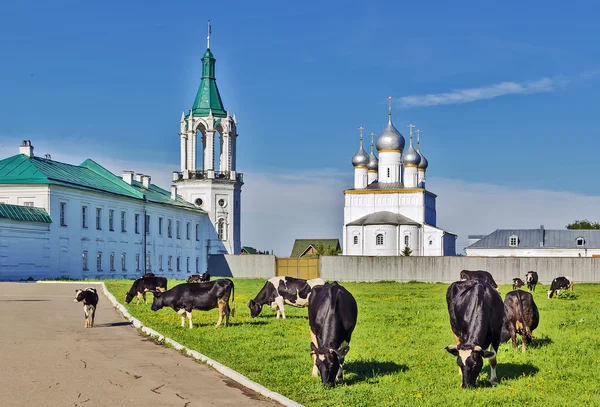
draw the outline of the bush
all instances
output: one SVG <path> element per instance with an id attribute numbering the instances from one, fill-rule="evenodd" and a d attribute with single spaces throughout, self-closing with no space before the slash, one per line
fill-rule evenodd
<path id="1" fill-rule="evenodd" d="M 563 290 L 565 291 L 561 291 L 557 298 L 561 299 L 570 300 L 574 300 L 578 299 L 578 295 L 572 291 L 571 291 Z"/>

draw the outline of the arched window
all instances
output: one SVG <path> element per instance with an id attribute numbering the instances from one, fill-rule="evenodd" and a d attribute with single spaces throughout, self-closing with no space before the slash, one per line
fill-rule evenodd
<path id="1" fill-rule="evenodd" d="M 353 244 L 356 245 L 358 244 L 358 236 L 354 236 L 353 239 Z"/>
<path id="2" fill-rule="evenodd" d="M 404 244 L 405 246 L 409 246 L 409 235 L 405 235 L 404 238 Z"/>
<path id="3" fill-rule="evenodd" d="M 217 228 L 218 234 L 218 239 L 222 241 L 225 240 L 226 240 L 225 231 L 225 220 L 221 218 L 221 219 L 218 220 Z"/>
<path id="4" fill-rule="evenodd" d="M 114 266 L 115 254 L 111 252 L 109 260 L 109 265 L 110 271 L 115 271 L 115 264 Z"/>
<path id="5" fill-rule="evenodd" d="M 509 239 L 509 246 L 514 247 L 518 246 L 518 237 L 515 235 L 511 235 Z"/>
<path id="6" fill-rule="evenodd" d="M 582 237 L 578 237 L 576 240 L 576 245 L 579 247 L 581 247 L 585 245 L 585 239 Z"/>
<path id="7" fill-rule="evenodd" d="M 82 254 L 82 270 L 87 271 L 88 269 L 88 251 L 83 251 Z"/>
<path id="8" fill-rule="evenodd" d="M 140 268 L 140 254 L 138 253 L 136 253 L 136 260 L 135 258 L 136 266 L 136 271 L 141 271 Z"/>
<path id="9" fill-rule="evenodd" d="M 383 234 L 377 234 L 376 237 L 376 245 L 383 245 L 384 243 L 384 239 Z"/>

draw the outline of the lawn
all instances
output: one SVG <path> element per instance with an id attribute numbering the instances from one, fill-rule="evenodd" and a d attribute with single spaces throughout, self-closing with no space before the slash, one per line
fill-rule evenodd
<path id="1" fill-rule="evenodd" d="M 152 295 L 148 294 L 148 305 L 135 305 L 135 300 L 126 308 L 146 325 L 238 371 L 253 380 L 306 406 L 485 406 L 489 405 L 514 406 L 600 406 L 600 285 L 580 284 L 575 285 L 576 299 L 546 299 L 547 285 L 539 285 L 534 297 L 540 311 L 540 325 L 534 332 L 535 342 L 524 355 L 518 350 L 514 352 L 509 342 L 500 346 L 497 370 L 501 384 L 492 388 L 488 383 L 489 366 L 486 361 L 475 390 L 462 390 L 455 358 L 443 349 L 453 342 L 445 300 L 447 284 L 405 283 L 342 283 L 357 299 L 359 315 L 344 368 L 344 382 L 333 389 L 323 389 L 319 380 L 312 377 L 307 309 L 286 308 L 287 320 L 275 320 L 275 310 L 264 308 L 259 318 L 251 319 L 246 303 L 263 287 L 264 279 L 235 279 L 236 314 L 230 321 L 230 326 L 213 329 L 218 317 L 216 310 L 208 312 L 193 311 L 194 329 L 180 328 L 180 317 L 170 308 L 154 312 L 150 310 Z M 132 280 L 107 280 L 106 286 L 122 304 Z M 505 295 L 512 288 L 502 285 L 501 290 Z M 180 283 L 172 280 L 169 287 Z"/>

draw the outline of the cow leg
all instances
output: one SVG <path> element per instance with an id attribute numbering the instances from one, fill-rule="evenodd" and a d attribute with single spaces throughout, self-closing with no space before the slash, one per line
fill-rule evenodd
<path id="1" fill-rule="evenodd" d="M 84 326 L 84 328 L 87 328 L 88 326 L 88 313 L 86 305 L 83 306 L 85 319 Z"/>
<path id="2" fill-rule="evenodd" d="M 189 328 L 191 329 L 193 328 L 192 317 L 192 312 L 190 312 L 186 311 L 186 315 L 189 321 Z"/>
<path id="3" fill-rule="evenodd" d="M 226 304 L 225 311 L 225 324 L 223 325 L 227 326 L 229 321 L 230 312 L 231 312 L 230 308 L 228 304 Z"/>
<path id="4" fill-rule="evenodd" d="M 316 354 L 313 353 L 312 355 L 313 359 L 313 366 L 312 371 L 311 373 L 313 377 L 318 377 L 318 369 L 316 365 Z M 318 345 L 316 337 L 311 328 L 310 331 L 311 342 L 318 348 Z"/>
<path id="5" fill-rule="evenodd" d="M 459 345 L 460 343 L 460 339 L 453 331 L 453 334 L 456 345 Z M 461 377 L 462 377 L 462 371 L 459 365 L 458 368 L 458 372 Z"/>
<path id="6" fill-rule="evenodd" d="M 141 298 L 141 294 L 139 291 L 137 294 L 137 300 L 136 305 L 139 305 L 140 302 L 142 297 Z"/>
<path id="7" fill-rule="evenodd" d="M 184 327 L 185 323 L 185 317 L 182 315 L 187 311 L 184 309 L 180 309 L 177 313 L 180 315 L 181 319 L 181 327 Z"/>
<path id="8" fill-rule="evenodd" d="M 143 300 L 145 305 L 146 303 L 147 305 L 146 296 L 146 292 L 145 290 L 142 294 Z"/>
<path id="9" fill-rule="evenodd" d="M 92 310 L 91 317 L 91 327 L 94 327 L 95 313 L 96 309 L 95 306 Z"/>
<path id="10" fill-rule="evenodd" d="M 286 319 L 284 307 L 284 301 L 282 296 L 278 296 L 275 300 L 276 304 L 278 308 L 277 317 L 278 319 L 280 312 L 282 316 L 282 319 Z"/>
<path id="11" fill-rule="evenodd" d="M 489 358 L 490 368 L 490 383 L 495 386 L 498 382 L 496 371 L 497 360 L 496 359 L 497 350 L 492 346 L 490 346 L 490 351 L 494 352 L 493 356 Z"/>
<path id="12" fill-rule="evenodd" d="M 225 314 L 225 309 L 227 305 L 226 301 L 223 299 L 219 299 L 217 300 L 219 312 L 219 319 L 215 327 L 215 328 L 219 328 L 222 322 L 223 318 L 223 317 Z"/>

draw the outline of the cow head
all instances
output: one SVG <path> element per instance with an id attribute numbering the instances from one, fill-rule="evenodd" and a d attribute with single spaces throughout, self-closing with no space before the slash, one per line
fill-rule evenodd
<path id="1" fill-rule="evenodd" d="M 547 291 L 548 299 L 551 299 L 553 296 L 556 290 L 551 290 L 553 289 Z"/>
<path id="2" fill-rule="evenodd" d="M 157 311 L 164 307 L 163 302 L 162 294 L 160 291 L 156 291 L 152 293 L 154 294 L 153 298 L 153 302 L 151 306 L 152 311 Z"/>
<path id="3" fill-rule="evenodd" d="M 262 305 L 257 304 L 254 300 L 250 300 L 248 303 L 248 307 L 250 308 L 251 316 L 253 318 L 257 317 L 260 313 L 262 309 Z"/>
<path id="4" fill-rule="evenodd" d="M 210 281 L 211 275 L 207 272 L 205 272 L 200 275 L 200 282 L 206 282 Z"/>
<path id="5" fill-rule="evenodd" d="M 127 292 L 125 299 L 125 303 L 128 304 L 130 303 L 136 294 L 132 288 L 129 292 Z"/>
<path id="6" fill-rule="evenodd" d="M 83 294 L 83 290 L 79 289 L 76 289 L 76 294 L 75 298 L 73 302 L 76 303 L 82 301 L 84 299 Z"/>
<path id="7" fill-rule="evenodd" d="M 474 387 L 477 378 L 482 369 L 483 363 L 483 358 L 488 358 L 493 356 L 496 354 L 490 351 L 484 350 L 478 345 L 466 345 L 460 344 L 458 345 L 451 345 L 446 347 L 446 350 L 453 355 L 457 357 L 457 363 L 461 372 L 462 378 L 462 388 L 470 388 Z"/>
<path id="8" fill-rule="evenodd" d="M 315 355 L 315 362 L 320 374 L 323 386 L 330 387 L 334 386 L 340 371 L 344 362 L 344 359 L 349 350 L 349 346 L 344 346 L 337 349 L 323 347 L 317 348 L 311 341 L 311 355 Z"/>

